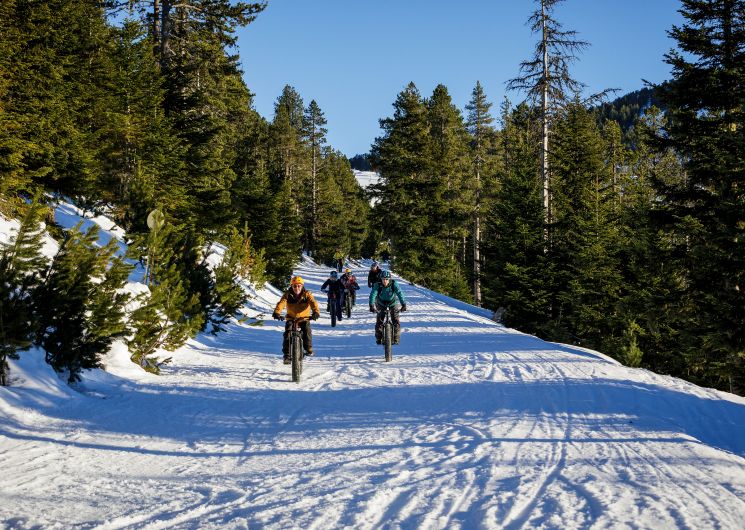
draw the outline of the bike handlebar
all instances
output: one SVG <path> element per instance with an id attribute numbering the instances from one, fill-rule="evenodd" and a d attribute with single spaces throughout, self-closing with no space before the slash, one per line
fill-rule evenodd
<path id="1" fill-rule="evenodd" d="M 285 320 L 291 322 L 296 322 L 300 323 L 305 321 L 309 321 L 312 319 L 309 317 L 285 317 Z"/>

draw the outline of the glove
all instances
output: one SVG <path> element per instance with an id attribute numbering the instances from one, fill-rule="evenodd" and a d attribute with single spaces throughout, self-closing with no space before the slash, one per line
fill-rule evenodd
<path id="1" fill-rule="evenodd" d="M 284 317 L 281 315 L 277 313 L 273 313 L 272 317 L 276 320 L 283 321 L 284 321 Z"/>
<path id="2" fill-rule="evenodd" d="M 407 311 L 407 306 L 405 303 L 401 305 L 400 311 L 403 312 Z"/>
<path id="3" fill-rule="evenodd" d="M 321 292 L 326 293 L 328 293 L 328 290 L 322 289 Z"/>
<path id="4" fill-rule="evenodd" d="M 371 313 L 375 313 L 376 311 L 374 304 L 369 306 L 369 310 Z"/>
<path id="5" fill-rule="evenodd" d="M 313 312 L 311 316 L 311 320 L 317 320 L 319 317 L 320 316 L 318 312 Z"/>

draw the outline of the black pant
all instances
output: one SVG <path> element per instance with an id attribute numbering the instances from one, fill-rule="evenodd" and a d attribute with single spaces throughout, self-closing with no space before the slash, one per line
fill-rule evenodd
<path id="1" fill-rule="evenodd" d="M 341 320 L 342 316 L 344 300 L 344 290 L 339 292 L 329 293 L 328 296 L 328 308 L 330 315 L 332 311 L 336 313 L 337 320 Z"/>
<path id="2" fill-rule="evenodd" d="M 383 323 L 385 316 L 385 306 L 382 305 L 376 300 L 377 319 L 376 320 L 375 335 L 377 341 L 382 341 L 383 337 Z M 394 334 L 393 339 L 394 342 L 399 342 L 400 338 L 400 330 L 399 307 L 396 305 L 391 306 L 391 321 L 393 325 L 393 330 Z"/>
<path id="3" fill-rule="evenodd" d="M 311 326 L 309 321 L 305 321 L 298 324 L 302 334 L 303 349 L 307 352 L 312 351 L 312 335 Z M 293 323 L 290 321 L 286 321 L 285 325 L 285 329 L 283 337 L 283 344 L 282 348 L 283 354 L 288 355 L 289 353 L 289 338 Z"/>

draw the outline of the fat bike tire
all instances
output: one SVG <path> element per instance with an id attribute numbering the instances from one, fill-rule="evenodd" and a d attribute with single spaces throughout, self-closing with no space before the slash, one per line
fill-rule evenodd
<path id="1" fill-rule="evenodd" d="M 300 382 L 300 377 L 302 373 L 302 369 L 303 357 L 301 341 L 300 337 L 295 336 L 292 340 L 291 345 L 291 355 L 292 377 L 292 381 L 298 383 Z"/>
<path id="2" fill-rule="evenodd" d="M 387 323 L 384 328 L 384 347 L 385 361 L 389 363 L 392 359 L 392 327 L 390 323 Z"/>

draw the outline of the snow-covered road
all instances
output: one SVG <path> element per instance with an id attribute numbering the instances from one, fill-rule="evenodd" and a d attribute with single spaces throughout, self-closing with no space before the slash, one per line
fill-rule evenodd
<path id="1" fill-rule="evenodd" d="M 372 338 L 373 315 L 367 312 L 365 285 L 353 317 L 331 329 L 327 313 L 314 326 L 315 358 L 307 360 L 301 384 L 290 383 L 290 369 L 280 361 L 281 324 L 267 320 L 263 326 L 237 325 L 218 337 L 203 336 L 178 352 L 160 377 L 138 372 L 112 358 L 108 372 L 89 373 L 82 394 L 60 385 L 38 358 L 29 352 L 14 367 L 15 387 L 0 390 L 0 519 L 6 528 L 383 528 L 742 528 L 745 520 L 745 399 L 621 365 L 603 355 L 572 347 L 547 343 L 492 323 L 483 312 L 402 282 L 410 311 L 402 315 L 403 333 L 390 364 Z M 327 271 L 305 263 L 298 271 L 316 294 Z M 267 300 L 254 299 L 255 307 L 269 312 L 276 297 L 264 291 Z M 365 269 L 356 273 L 364 285 Z"/>

